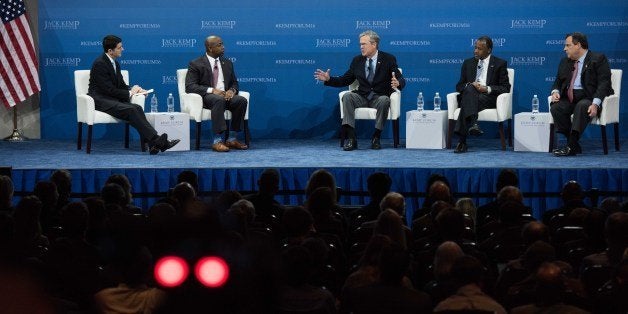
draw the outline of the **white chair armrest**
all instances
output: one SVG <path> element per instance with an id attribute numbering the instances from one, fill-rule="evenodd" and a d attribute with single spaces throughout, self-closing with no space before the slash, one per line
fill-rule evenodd
<path id="1" fill-rule="evenodd" d="M 400 114 L 401 92 L 397 90 L 397 91 L 393 92 L 390 97 L 390 115 L 391 119 L 398 119 L 400 115 Z"/>
<path id="2" fill-rule="evenodd" d="M 239 95 L 243 97 L 247 100 L 247 106 L 246 111 L 244 116 L 244 120 L 248 120 L 249 118 L 250 99 L 250 93 L 245 91 L 239 91 L 238 94 Z"/>
<path id="3" fill-rule="evenodd" d="M 614 123 L 619 122 L 619 95 L 612 95 L 605 97 L 602 103 L 602 109 L 599 118 L 599 124 L 604 125 L 610 123 Z"/>
<path id="4" fill-rule="evenodd" d="M 145 107 L 145 102 L 146 96 L 141 94 L 137 94 L 131 97 L 131 103 L 136 104 L 142 107 L 143 110 Z"/>
<path id="5" fill-rule="evenodd" d="M 201 96 L 197 94 L 191 93 L 185 93 L 180 95 L 182 99 L 182 105 L 181 112 L 187 113 L 189 116 L 197 122 L 202 122 L 202 117 L 203 101 Z"/>
<path id="6" fill-rule="evenodd" d="M 343 107 L 344 107 L 342 99 L 344 95 L 351 91 L 343 91 L 339 93 L 339 100 L 340 118 L 343 119 L 344 117 L 344 112 Z"/>
<path id="7" fill-rule="evenodd" d="M 455 92 L 447 94 L 447 101 L 448 119 L 453 120 L 454 118 L 454 113 L 455 111 L 458 107 L 458 102 L 457 97 L 459 94 L 458 92 Z"/>
<path id="8" fill-rule="evenodd" d="M 77 95 L 77 121 L 80 122 L 86 123 L 89 125 L 93 125 L 94 121 L 94 117 L 95 107 L 94 99 L 90 96 L 85 94 L 80 94 L 82 95 Z"/>
<path id="9" fill-rule="evenodd" d="M 498 121 L 504 121 L 511 118 L 512 116 L 512 94 L 508 93 L 505 93 L 498 95 L 496 102 L 497 115 Z"/>

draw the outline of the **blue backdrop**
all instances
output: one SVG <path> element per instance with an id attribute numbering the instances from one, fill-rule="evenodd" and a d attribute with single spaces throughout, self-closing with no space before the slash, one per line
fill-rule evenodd
<path id="1" fill-rule="evenodd" d="M 507 60 L 508 66 L 515 69 L 514 101 L 513 114 L 529 110 L 532 95 L 537 93 L 542 100 L 549 93 L 562 53 L 564 34 L 578 30 L 588 35 L 591 50 L 606 53 L 612 68 L 628 70 L 628 2 L 624 0 L 586 1 L 482 1 L 464 2 L 455 0 L 425 1 L 317 1 L 241 0 L 232 2 L 141 0 L 130 1 L 51 0 L 39 2 L 39 21 L 42 94 L 41 101 L 42 138 L 70 139 L 76 137 L 76 110 L 73 70 L 90 68 L 93 61 L 102 51 L 101 39 L 109 33 L 122 37 L 125 50 L 119 60 L 123 68 L 130 71 L 131 83 L 155 89 L 163 112 L 167 94 L 172 91 L 179 109 L 175 70 L 187 67 L 189 61 L 204 53 L 204 37 L 214 34 L 221 36 L 226 46 L 225 56 L 233 60 L 241 90 L 251 91 L 250 125 L 253 138 L 329 138 L 336 136 L 339 125 L 338 96 L 340 89 L 325 87 L 312 79 L 315 68 L 330 69 L 333 76 L 345 72 L 353 55 L 359 54 L 358 33 L 368 29 L 375 30 L 381 36 L 380 50 L 395 54 L 408 82 L 402 93 L 402 112 L 413 109 L 419 90 L 429 97 L 438 91 L 443 96 L 454 89 L 463 59 L 473 56 L 473 39 L 486 34 L 494 39 L 493 54 Z M 120 136 L 122 127 L 101 126 L 93 131 L 96 138 Z M 599 128 L 588 128 L 585 137 L 600 137 Z M 628 108 L 620 108 L 623 126 L 628 122 Z M 547 103 L 541 102 L 541 111 L 548 111 Z M 620 130 L 623 137 L 628 136 L 628 127 Z M 622 88 L 625 92 L 628 79 L 624 78 Z M 359 128 L 369 133 L 373 126 Z M 403 118 L 401 134 L 405 134 Z"/>

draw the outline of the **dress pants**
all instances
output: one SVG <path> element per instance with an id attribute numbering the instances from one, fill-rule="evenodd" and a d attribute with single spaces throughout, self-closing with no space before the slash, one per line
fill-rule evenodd
<path id="1" fill-rule="evenodd" d="M 355 109 L 362 107 L 374 108 L 377 110 L 375 128 L 379 130 L 383 130 L 387 119 L 390 108 L 390 98 L 387 96 L 379 96 L 377 95 L 370 101 L 366 98 L 354 92 L 348 92 L 343 97 L 343 116 L 342 125 L 348 125 L 353 128 L 355 128 Z"/>
<path id="2" fill-rule="evenodd" d="M 248 106 L 246 98 L 235 94 L 232 99 L 228 101 L 224 99 L 224 97 L 208 93 L 203 98 L 203 107 L 211 110 L 212 130 L 213 134 L 219 134 L 226 130 L 227 127 L 224 115 L 225 110 L 229 110 L 232 114 L 230 130 L 237 132 L 241 130 L 241 126 Z"/>
<path id="3" fill-rule="evenodd" d="M 117 103 L 106 110 L 101 110 L 96 105 L 96 110 L 102 111 L 116 118 L 126 121 L 137 130 L 141 137 L 147 142 L 151 141 L 157 134 L 156 130 L 153 128 L 147 120 L 142 107 L 136 104 L 128 102 L 115 102 Z"/>
<path id="4" fill-rule="evenodd" d="M 474 123 L 477 121 L 478 113 L 483 110 L 489 108 L 495 108 L 496 104 L 496 97 L 491 96 L 477 91 L 475 87 L 471 84 L 467 84 L 466 86 L 459 96 L 459 104 L 460 110 L 458 118 L 455 125 L 454 133 L 465 139 L 468 132 L 469 125 Z"/>
<path id="5" fill-rule="evenodd" d="M 579 89 L 574 89 L 574 102 L 570 102 L 566 96 L 561 96 L 561 98 L 557 103 L 553 103 L 549 108 L 556 126 L 556 132 L 563 134 L 568 137 L 571 133 L 572 130 L 582 134 L 591 119 L 588 115 L 587 111 L 592 102 L 590 99 L 585 98 L 586 96 L 583 90 Z M 601 112 L 601 108 L 600 107 L 598 111 L 598 117 Z M 573 122 L 571 116 L 573 113 Z"/>

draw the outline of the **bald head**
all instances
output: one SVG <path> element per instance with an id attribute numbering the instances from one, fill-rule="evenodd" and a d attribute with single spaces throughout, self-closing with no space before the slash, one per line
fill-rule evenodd
<path id="1" fill-rule="evenodd" d="M 398 215 L 403 217 L 405 213 L 405 198 L 400 194 L 396 192 L 390 192 L 384 197 L 380 203 L 380 210 L 385 211 L 383 210 L 390 209 L 395 211 Z"/>
<path id="2" fill-rule="evenodd" d="M 205 39 L 205 43 L 206 53 L 210 56 L 214 58 L 221 57 L 224 53 L 224 47 L 222 39 L 218 36 L 213 35 L 209 36 Z"/>
<path id="3" fill-rule="evenodd" d="M 506 186 L 500 190 L 498 194 L 497 199 L 499 202 L 512 201 L 523 203 L 523 196 L 519 188 L 512 186 Z"/>
<path id="4" fill-rule="evenodd" d="M 435 255 L 433 265 L 434 263 L 434 275 L 438 278 L 444 276 L 450 275 L 451 268 L 456 259 L 464 255 L 464 253 L 458 244 L 452 241 L 446 241 L 441 244 L 437 249 Z"/>
<path id="5" fill-rule="evenodd" d="M 450 203 L 451 203 L 451 195 L 449 186 L 445 183 L 441 181 L 435 181 L 430 187 L 428 193 L 428 197 L 433 201 L 431 202 L 440 201 L 444 201 Z"/>

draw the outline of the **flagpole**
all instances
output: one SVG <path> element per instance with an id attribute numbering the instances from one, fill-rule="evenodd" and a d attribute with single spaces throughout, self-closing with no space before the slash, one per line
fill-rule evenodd
<path id="1" fill-rule="evenodd" d="M 28 138 L 27 138 L 22 135 L 17 127 L 17 105 L 16 105 L 14 106 L 13 107 L 13 130 L 12 134 L 5 138 L 4 139 L 5 141 L 14 142 L 19 142 L 28 140 Z"/>

